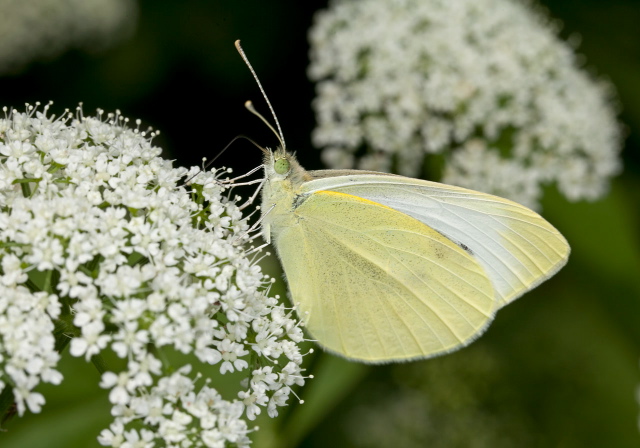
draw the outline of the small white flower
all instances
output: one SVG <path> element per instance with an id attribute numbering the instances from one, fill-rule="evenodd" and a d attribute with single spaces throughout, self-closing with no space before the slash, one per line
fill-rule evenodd
<path id="1" fill-rule="evenodd" d="M 151 431 L 142 428 L 139 432 L 135 428 L 130 430 L 124 433 L 125 442 L 120 446 L 123 448 L 151 448 L 155 446 L 153 441 L 154 437 L 154 433 Z"/>
<path id="2" fill-rule="evenodd" d="M 35 147 L 27 142 L 14 140 L 7 144 L 0 144 L 0 154 L 9 157 L 16 159 L 19 162 L 23 162 L 29 160 L 29 155 L 35 151 Z"/>
<path id="3" fill-rule="evenodd" d="M 5 286 L 13 286 L 25 282 L 29 276 L 22 270 L 20 258 L 13 254 L 7 254 L 2 257 L 2 266 L 3 274 L 1 280 Z"/>
<path id="4" fill-rule="evenodd" d="M 82 301 L 78 302 L 75 308 L 76 313 L 74 319 L 74 326 L 83 327 L 89 323 L 98 321 L 101 322 L 106 312 L 103 308 L 100 300 L 92 294 L 88 294 L 88 289 L 83 289 L 84 297 Z"/>
<path id="5" fill-rule="evenodd" d="M 17 407 L 18 414 L 22 416 L 27 408 L 34 413 L 40 412 L 42 406 L 45 402 L 43 395 L 32 390 L 38 383 L 38 378 L 32 375 L 28 375 L 23 371 L 7 366 L 6 370 L 15 384 L 13 391 L 14 397 Z"/>
<path id="6" fill-rule="evenodd" d="M 249 420 L 254 420 L 261 412 L 260 406 L 265 406 L 270 398 L 266 394 L 266 388 L 258 384 L 252 385 L 252 390 L 239 392 L 238 396 L 242 401 L 246 408 L 246 413 Z"/>
<path id="7" fill-rule="evenodd" d="M 302 355 L 294 342 L 290 340 L 283 340 L 281 343 L 281 347 L 283 352 L 287 358 L 294 362 L 295 364 L 300 365 L 302 362 Z"/>
<path id="8" fill-rule="evenodd" d="M 253 350 L 257 352 L 257 353 L 266 357 L 271 357 L 278 358 L 280 353 L 282 352 L 281 345 L 275 336 L 271 336 L 267 330 L 263 330 L 256 335 L 256 343 L 252 345 Z"/>
<path id="9" fill-rule="evenodd" d="M 90 360 L 92 356 L 98 354 L 101 350 L 105 348 L 111 339 L 111 336 L 102 333 L 105 328 L 103 323 L 99 321 L 92 321 L 82 327 L 82 336 L 73 338 L 70 345 L 70 354 L 76 357 L 84 355 L 86 360 Z"/>
<path id="10" fill-rule="evenodd" d="M 212 429 L 208 430 L 202 431 L 202 441 L 206 447 L 211 448 L 224 448 L 226 444 L 225 439 L 221 432 L 216 429 Z"/>
<path id="11" fill-rule="evenodd" d="M 252 378 L 251 380 L 252 384 L 267 389 L 275 389 L 279 386 L 277 385 L 278 375 L 275 373 L 273 373 L 273 366 L 266 366 L 252 371 Z"/>
<path id="12" fill-rule="evenodd" d="M 116 421 L 110 425 L 109 429 L 102 430 L 98 438 L 98 442 L 103 446 L 108 446 L 116 448 L 121 447 L 124 440 L 124 425 L 120 421 Z"/>
<path id="13" fill-rule="evenodd" d="M 271 398 L 267 406 L 268 414 L 272 419 L 278 416 L 277 406 L 285 406 L 290 394 L 291 390 L 289 387 L 282 387 L 275 392 Z"/>
<path id="14" fill-rule="evenodd" d="M 27 257 L 27 261 L 35 265 L 39 271 L 50 270 L 64 265 L 63 248 L 61 242 L 57 239 L 43 239 L 38 242 L 34 242 L 32 249 L 32 253 Z"/>
<path id="15" fill-rule="evenodd" d="M 176 443 L 180 442 L 186 438 L 185 425 L 177 421 L 172 419 L 173 420 L 165 420 L 159 425 L 158 432 L 161 437 L 166 441 L 170 443 Z"/>
<path id="16" fill-rule="evenodd" d="M 153 375 L 160 375 L 162 372 L 162 365 L 160 361 L 151 354 L 147 353 L 148 354 L 141 355 L 139 361 L 130 360 L 128 364 L 128 369 L 129 373 L 132 377 L 130 384 L 132 388 L 147 386 L 151 386 L 153 383 Z"/>
<path id="17" fill-rule="evenodd" d="M 148 331 L 139 329 L 137 321 L 127 321 L 113 337 L 111 347 L 113 350 L 119 357 L 124 358 L 129 354 L 142 354 L 145 346 L 149 341 Z"/>
<path id="18" fill-rule="evenodd" d="M 225 339 L 218 343 L 218 349 L 221 354 L 223 362 L 220 368 L 220 372 L 223 374 L 227 372 L 234 372 L 234 368 L 239 371 L 249 366 L 246 360 L 238 359 L 238 357 L 247 355 L 249 352 L 240 344 L 232 342 L 228 339 Z"/>
<path id="19" fill-rule="evenodd" d="M 282 370 L 279 376 L 279 381 L 286 386 L 290 386 L 294 384 L 300 385 L 304 385 L 304 378 L 301 374 L 299 365 L 293 362 L 289 362 Z"/>

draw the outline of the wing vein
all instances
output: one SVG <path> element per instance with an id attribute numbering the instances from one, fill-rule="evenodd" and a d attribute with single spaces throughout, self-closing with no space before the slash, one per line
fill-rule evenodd
<path id="1" fill-rule="evenodd" d="M 404 229 L 394 228 L 387 228 L 384 230 L 401 232 L 416 235 L 421 236 L 441 245 L 445 248 L 450 250 L 451 248 L 445 245 L 440 241 L 427 235 L 422 234 L 415 232 L 408 231 Z M 428 260 L 432 263 L 437 265 L 470 286 L 474 287 L 474 285 L 461 277 L 456 273 L 436 263 L 431 259 L 429 259 L 423 256 L 424 258 Z M 333 222 L 328 221 L 316 218 L 317 219 L 324 222 L 326 224 L 335 226 L 348 231 L 352 233 L 358 233 L 365 236 L 365 233 L 355 231 L 348 227 L 337 224 Z M 379 240 L 375 239 L 370 236 L 367 236 L 371 239 L 384 246 L 385 247 L 392 247 L 387 245 L 380 243 Z M 418 256 L 422 256 L 411 252 L 395 248 L 396 250 L 412 254 Z M 458 262 L 458 266 L 463 267 Z M 465 268 L 467 271 L 471 271 L 469 269 Z M 495 297 L 490 297 L 488 298 L 492 299 Z M 349 248 L 353 250 L 350 246 Z M 367 260 L 371 261 L 370 259 Z"/>
<path id="2" fill-rule="evenodd" d="M 444 346 L 444 344 L 435 330 L 413 306 L 403 298 L 406 305 L 417 315 L 436 337 L 442 346 Z M 327 238 L 333 240 L 334 244 L 344 246 L 364 259 L 371 262 L 380 268 L 380 266 L 369 258 L 356 251 L 351 247 L 346 245 L 343 241 L 338 241 L 331 235 L 322 230 Z M 450 329 L 449 324 L 431 307 L 421 300 L 420 300 L 446 327 Z M 417 296 L 413 291 L 408 288 L 394 276 L 390 276 L 399 287 L 406 290 L 411 293 L 411 295 Z M 353 269 L 362 273 L 363 271 L 355 265 L 352 264 L 347 261 L 343 261 Z M 372 282 L 385 286 L 388 286 L 384 283 L 376 279 L 371 279 Z M 406 321 L 403 320 L 406 327 L 411 331 L 410 326 L 406 325 Z M 457 337 L 459 337 L 451 330 L 449 331 Z M 427 286 L 432 292 L 434 290 L 427 285 Z M 435 291 L 433 292 L 439 296 Z"/>

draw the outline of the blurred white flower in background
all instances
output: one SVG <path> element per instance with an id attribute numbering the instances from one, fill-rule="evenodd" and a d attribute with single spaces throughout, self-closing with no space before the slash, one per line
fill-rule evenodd
<path id="1" fill-rule="evenodd" d="M 395 172 L 409 176 L 434 175 L 434 165 L 443 165 L 440 181 L 509 197 L 528 206 L 537 207 L 542 185 L 554 183 L 569 200 L 596 199 L 606 192 L 610 178 L 620 171 L 621 128 L 617 122 L 611 87 L 584 72 L 572 46 L 558 39 L 559 26 L 528 2 L 515 0 L 394 0 L 334 0 L 327 10 L 318 12 L 309 34 L 311 50 L 310 78 L 317 82 L 314 107 L 318 124 L 313 134 L 314 145 L 323 149 L 323 160 L 332 168 L 354 167 Z"/>
<path id="2" fill-rule="evenodd" d="M 294 384 L 304 385 L 299 344 L 304 338 L 298 322 L 276 297 L 268 297 L 272 278 L 262 273 L 255 252 L 237 243 L 247 240 L 250 226 L 227 190 L 231 187 L 226 169 L 202 173 L 197 169 L 173 168 L 170 161 L 160 158 L 161 149 L 150 144 L 152 136 L 126 126 L 127 121 L 118 114 L 84 117 L 80 111 L 74 116 L 53 117 L 46 106 L 42 112 L 30 106 L 25 113 L 4 109 L 5 117 L 0 119 L 0 389 L 0 417 L 5 418 L 15 400 L 18 414 L 40 411 L 46 400 L 37 387 L 42 383 L 60 384 L 64 379 L 56 367 L 68 343 L 70 355 L 93 362 L 102 374 L 100 386 L 109 390 L 113 423 L 98 437 L 102 446 L 150 446 L 139 441 L 165 446 L 247 446 L 249 428 L 243 416 L 252 421 L 263 409 L 272 417 L 278 416 L 278 407 L 286 405 Z M 234 400 L 223 399 L 211 376 L 212 365 L 221 374 L 237 371 L 245 373 L 235 391 L 223 391 Z M 123 360 L 120 366 L 106 366 L 101 355 L 108 349 Z M 180 361 L 183 355 L 190 355 L 190 364 Z M 190 186 L 183 185 L 185 177 L 191 178 Z"/>
<path id="3" fill-rule="evenodd" d="M 133 31 L 137 18 L 138 8 L 136 0 L 0 0 L 0 74 L 17 72 L 35 60 L 52 58 L 69 49 L 81 49 L 87 51 L 98 51 L 108 47 L 128 36 Z"/>

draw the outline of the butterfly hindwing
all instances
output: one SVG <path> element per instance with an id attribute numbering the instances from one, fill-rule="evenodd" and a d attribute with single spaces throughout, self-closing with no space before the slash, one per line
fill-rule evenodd
<path id="1" fill-rule="evenodd" d="M 430 357 L 466 345 L 481 333 L 491 320 L 497 306 L 494 290 L 485 270 L 468 251 L 422 222 L 383 204 L 336 191 L 317 191 L 309 195 L 292 210 L 294 224 L 282 229 L 274 241 L 288 280 L 292 300 L 312 337 L 329 350 L 349 358 L 375 363 Z"/>

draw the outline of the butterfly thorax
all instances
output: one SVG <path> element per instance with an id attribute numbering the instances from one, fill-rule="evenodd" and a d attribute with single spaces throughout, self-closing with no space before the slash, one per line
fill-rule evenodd
<path id="1" fill-rule="evenodd" d="M 266 182 L 262 190 L 263 236 L 270 243 L 272 235 L 275 239 L 282 229 L 295 224 L 296 216 L 292 213 L 299 194 L 301 185 L 312 178 L 302 168 L 293 155 L 279 148 L 265 156 L 264 166 Z"/>

